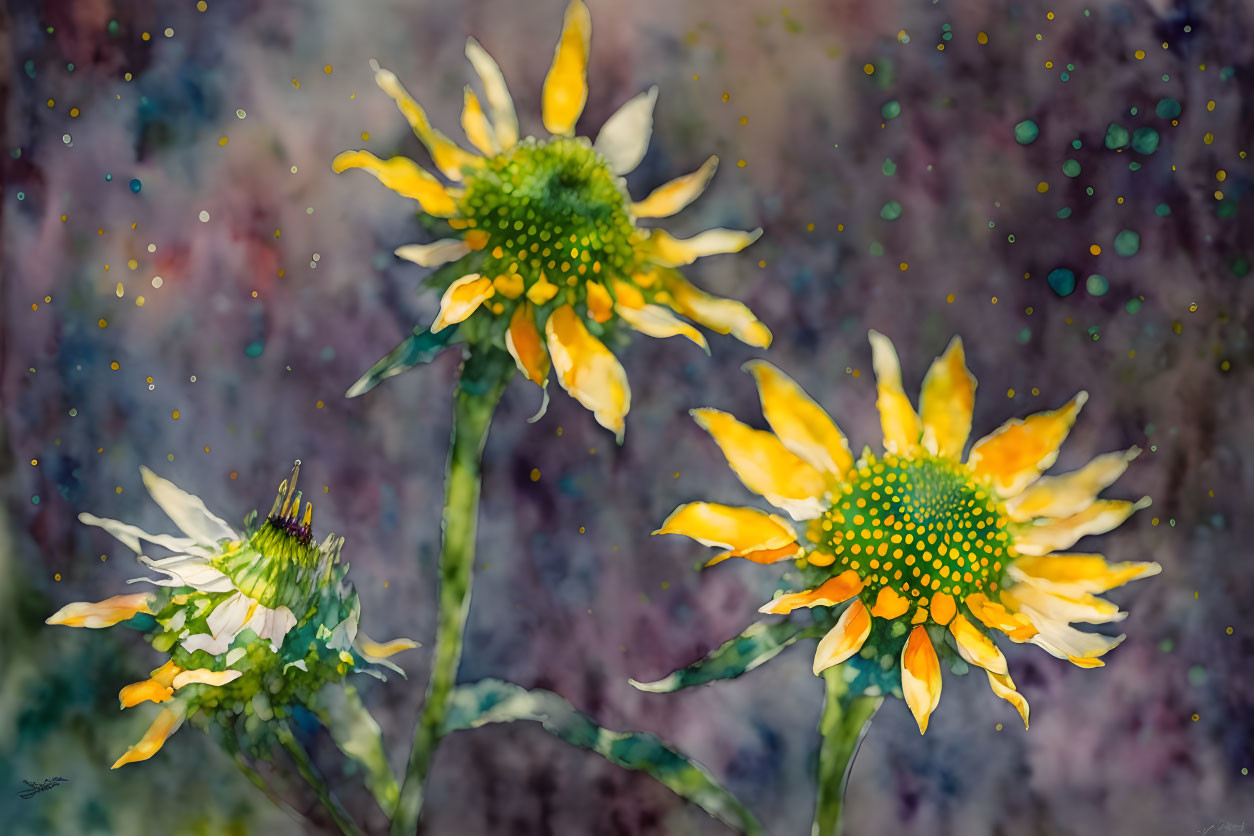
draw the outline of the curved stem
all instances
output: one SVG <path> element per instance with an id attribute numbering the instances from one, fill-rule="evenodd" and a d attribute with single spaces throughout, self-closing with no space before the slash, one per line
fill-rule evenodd
<path id="1" fill-rule="evenodd" d="M 472 353 L 463 366 L 455 396 L 453 425 L 445 487 L 445 501 L 442 520 L 443 541 L 440 562 L 439 610 L 433 665 L 426 699 L 417 728 L 391 830 L 392 836 L 407 836 L 416 832 L 423 801 L 423 787 L 441 734 L 459 664 L 470 600 L 478 510 L 482 479 L 481 460 L 492 415 L 513 370 L 513 361 L 505 352 L 491 349 L 482 353 Z"/>
<path id="2" fill-rule="evenodd" d="M 289 755 L 303 779 L 315 790 L 320 802 L 345 836 L 363 836 L 363 832 L 331 791 L 302 745 L 295 737 L 286 722 L 278 722 L 275 726 L 275 733 L 280 743 Z"/>
<path id="3" fill-rule="evenodd" d="M 811 836 L 839 836 L 841 831 L 844 796 L 854 757 L 875 713 L 885 699 L 881 696 L 851 695 L 838 666 L 826 670 L 824 674 L 826 689 L 824 707 L 819 726 L 821 741 L 819 757 L 816 808 Z"/>
<path id="4" fill-rule="evenodd" d="M 242 774 L 255 786 L 264 793 L 271 802 L 304 827 L 310 824 L 307 818 L 281 798 L 269 785 L 261 774 L 255 769 L 241 750 L 234 728 L 222 728 L 220 739 Z"/>

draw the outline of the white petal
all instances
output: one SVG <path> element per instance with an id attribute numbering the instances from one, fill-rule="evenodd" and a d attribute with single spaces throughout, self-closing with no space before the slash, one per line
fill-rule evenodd
<path id="1" fill-rule="evenodd" d="M 260 638 L 270 640 L 272 652 L 277 652 L 282 645 L 285 635 L 295 625 L 297 620 L 292 612 L 285 605 L 275 609 L 271 609 L 258 605 L 253 615 L 244 625 L 242 629 L 252 629 Z"/>
<path id="2" fill-rule="evenodd" d="M 242 629 L 252 607 L 259 605 L 242 593 L 237 593 L 219 604 L 207 618 L 207 624 L 211 633 L 201 633 L 190 636 L 182 641 L 183 647 L 189 652 L 204 650 L 212 655 L 217 655 L 226 651 Z"/>
<path id="3" fill-rule="evenodd" d="M 139 561 L 150 568 L 167 576 L 166 579 L 137 578 L 127 582 L 149 582 L 156 585 L 169 587 L 186 586 L 192 587 L 202 592 L 224 592 L 236 589 L 229 577 L 211 566 L 206 558 L 196 556 L 180 555 L 156 561 L 140 554 Z"/>
<path id="4" fill-rule="evenodd" d="M 519 129 L 513 101 L 505 81 L 497 63 L 474 38 L 469 38 L 464 52 L 482 81 L 497 141 L 503 150 L 508 150 L 517 142 Z"/>
<path id="5" fill-rule="evenodd" d="M 209 554 L 207 550 L 198 546 L 194 540 L 166 535 L 158 535 L 150 534 L 135 526 L 111 519 L 98 517 L 88 513 L 81 513 L 78 518 L 82 523 L 102 528 L 138 554 L 142 554 L 143 550 L 140 541 L 147 541 L 176 552 Z"/>
<path id="6" fill-rule="evenodd" d="M 243 673 L 237 670 L 213 671 L 206 669 L 183 670 L 173 678 L 172 687 L 176 690 L 195 684 L 205 684 L 219 687 L 229 683 L 241 677 Z"/>
<path id="7" fill-rule="evenodd" d="M 435 267 L 458 259 L 472 251 L 465 241 L 458 239 L 442 239 L 432 243 L 424 245 L 418 244 L 405 245 L 397 248 L 394 252 L 398 257 L 425 267 Z"/>
<path id="8" fill-rule="evenodd" d="M 202 545 L 212 546 L 223 540 L 237 540 L 242 538 L 222 520 L 210 512 L 199 498 L 184 492 L 172 483 L 158 476 L 145 467 L 141 467 L 141 474 L 145 485 L 156 502 L 178 527 L 191 538 Z"/>
<path id="9" fill-rule="evenodd" d="M 1113 637 L 1097 633 L 1083 632 L 1065 623 L 1050 618 L 1026 606 L 1021 606 L 1020 611 L 1029 618 L 1039 633 L 1028 640 L 1058 658 L 1069 659 L 1096 659 L 1126 639 L 1125 634 Z"/>
<path id="10" fill-rule="evenodd" d="M 605 157 L 611 171 L 619 176 L 628 173 L 636 168 L 646 153 L 652 131 L 652 116 L 659 88 L 655 86 L 644 93 L 638 95 L 627 102 L 605 122 L 596 139 L 594 149 Z"/>

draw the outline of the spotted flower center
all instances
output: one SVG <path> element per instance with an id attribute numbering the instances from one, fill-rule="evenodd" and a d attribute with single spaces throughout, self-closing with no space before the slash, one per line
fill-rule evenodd
<path id="1" fill-rule="evenodd" d="M 1006 519 L 997 497 L 973 479 L 962 465 L 937 457 L 902 459 L 890 455 L 882 459 L 872 456 L 860 463 L 812 533 L 821 560 L 831 559 L 830 568 L 834 575 L 852 569 L 864 580 L 864 597 L 873 602 L 880 589 L 886 586 L 908 600 L 926 599 L 936 592 L 957 596 L 998 590 L 1003 571 L 1015 554 Z"/>
<path id="2" fill-rule="evenodd" d="M 544 142 L 527 139 L 469 174 L 460 207 L 469 229 L 466 239 L 486 254 L 480 273 L 515 283 L 519 292 L 530 291 L 538 282 L 574 292 L 563 301 L 572 302 L 582 300 L 584 281 L 630 276 L 636 261 L 633 245 L 634 227 L 621 179 L 612 174 L 604 159 L 584 138 L 559 138 Z"/>

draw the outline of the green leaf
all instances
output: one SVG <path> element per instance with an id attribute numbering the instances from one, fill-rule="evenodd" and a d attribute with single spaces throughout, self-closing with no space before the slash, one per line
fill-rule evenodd
<path id="1" fill-rule="evenodd" d="M 633 686 L 643 691 L 658 693 L 668 693 L 687 687 L 723 679 L 735 678 L 770 660 L 785 648 L 802 638 L 818 638 L 823 632 L 820 628 L 800 625 L 787 621 L 768 622 L 764 620 L 754 623 L 736 638 L 731 639 L 702 659 L 655 682 L 630 681 Z"/>
<path id="2" fill-rule="evenodd" d="M 385 380 L 417 365 L 429 363 L 446 348 L 453 335 L 457 332 L 456 328 L 448 327 L 435 334 L 426 329 L 415 328 L 413 334 L 407 338 L 372 366 L 346 393 L 346 397 L 352 398 L 366 393 Z"/>
<path id="3" fill-rule="evenodd" d="M 399 787 L 388 763 L 380 727 L 362 702 L 355 688 L 350 685 L 344 684 L 339 686 L 329 685 L 315 691 L 311 708 L 322 724 L 328 731 L 339 749 L 362 768 L 364 781 L 381 808 L 391 818 L 399 797 Z"/>
<path id="4" fill-rule="evenodd" d="M 745 807 L 717 783 L 704 767 L 679 753 L 650 733 L 616 732 L 601 727 L 557 694 L 542 690 L 528 690 L 509 682 L 488 679 L 457 687 L 451 698 L 442 733 L 475 728 L 494 723 L 528 721 L 539 722 L 547 732 L 569 744 L 596 752 L 620 767 L 645 772 L 680 796 L 698 805 L 712 816 L 745 833 L 760 834 L 765 831 Z"/>

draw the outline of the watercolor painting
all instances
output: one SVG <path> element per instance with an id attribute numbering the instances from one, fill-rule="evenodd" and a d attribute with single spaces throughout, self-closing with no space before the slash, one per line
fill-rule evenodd
<path id="1" fill-rule="evenodd" d="M 1254 823 L 1250 530 L 1251 308 L 1254 8 L 1236 2 L 614 3 L 599 1 L 16 2 L 0 11 L 4 151 L 0 283 L 0 832 L 20 834 L 1153 834 L 1242 832 Z"/>

